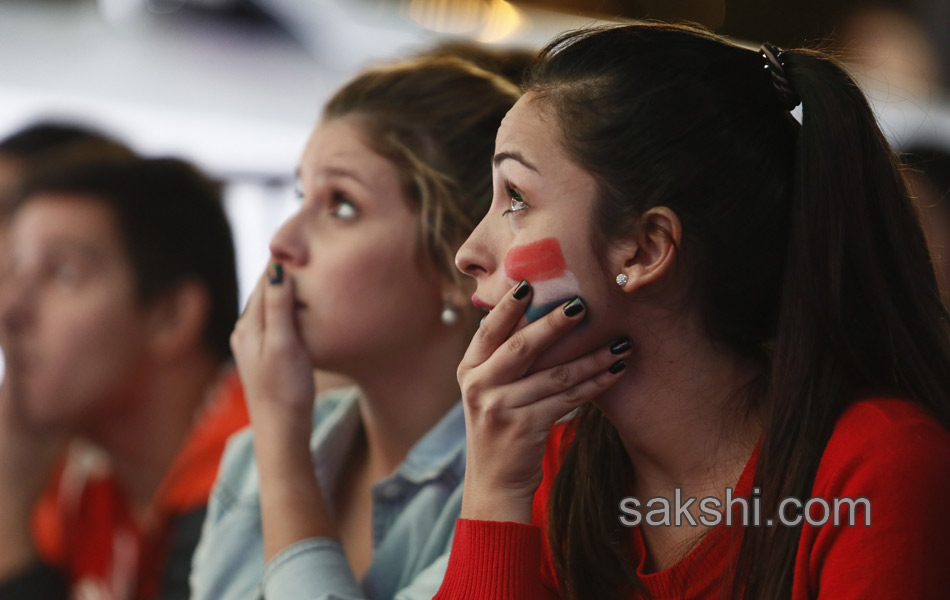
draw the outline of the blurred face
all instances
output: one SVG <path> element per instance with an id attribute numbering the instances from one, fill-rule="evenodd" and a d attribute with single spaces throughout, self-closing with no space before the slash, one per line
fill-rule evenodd
<path id="1" fill-rule="evenodd" d="M 305 149 L 298 172 L 303 200 L 300 210 L 278 231 L 271 244 L 273 258 L 282 263 L 295 288 L 297 324 L 315 367 L 348 373 L 394 356 L 411 356 L 441 324 L 439 318 L 442 307 L 442 278 L 434 267 L 417 259 L 418 216 L 409 208 L 395 165 L 369 148 L 357 120 L 343 116 L 320 125 L 313 133 Z"/>
<path id="2" fill-rule="evenodd" d="M 8 208 L 9 198 L 22 176 L 23 167 L 22 161 L 14 157 L 0 153 L 0 276 L 6 272 L 5 253 L 2 249 L 5 243 L 9 206 Z"/>
<path id="3" fill-rule="evenodd" d="M 556 364 L 607 341 L 611 296 L 608 287 L 612 279 L 604 273 L 590 242 L 591 214 L 597 191 L 595 179 L 568 158 L 561 146 L 556 115 L 530 93 L 521 98 L 503 120 L 496 138 L 493 174 L 494 193 L 490 211 L 458 252 L 456 262 L 459 268 L 476 279 L 478 287 L 473 302 L 482 309 L 492 309 L 512 286 L 525 279 L 534 287 L 532 302 L 520 326 L 537 319 L 577 296 L 581 296 L 589 308 L 584 322 L 538 359 L 535 369 Z"/>
<path id="4" fill-rule="evenodd" d="M 7 194 L 11 193 L 13 189 L 19 182 L 22 175 L 23 168 L 22 161 L 11 156 L 0 154 L 0 202 L 4 199 Z"/>
<path id="5" fill-rule="evenodd" d="M 37 425 L 74 429 L 105 418 L 128 401 L 144 351 L 146 313 L 136 302 L 133 270 L 123 247 L 111 208 L 93 198 L 43 194 L 32 197 L 12 218 L 9 233 L 10 273 L 3 285 L 0 319 L 5 333 L 6 374 L 11 385 L 12 397 L 29 421 Z"/>

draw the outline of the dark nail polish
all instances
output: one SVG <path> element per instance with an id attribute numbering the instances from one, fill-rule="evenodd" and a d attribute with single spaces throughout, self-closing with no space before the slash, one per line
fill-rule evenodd
<path id="1" fill-rule="evenodd" d="M 269 283 L 273 285 L 277 285 L 283 282 L 283 266 L 279 263 L 272 263 L 271 268 L 268 274 Z"/>
<path id="2" fill-rule="evenodd" d="M 610 353 L 617 355 L 622 354 L 630 350 L 632 346 L 630 338 L 623 337 L 615 341 L 610 347 Z"/>
<path id="3" fill-rule="evenodd" d="M 581 313 L 585 308 L 583 301 L 578 297 L 566 304 L 563 309 L 564 314 L 569 317 L 574 317 Z"/>
<path id="4" fill-rule="evenodd" d="M 626 364 L 623 360 L 619 360 L 612 365 L 607 369 L 612 374 L 616 374 L 622 371 L 626 368 Z"/>
<path id="5" fill-rule="evenodd" d="M 525 280 L 522 280 L 516 288 L 513 293 L 513 297 L 517 300 L 521 300 L 527 296 L 531 289 L 531 285 Z"/>

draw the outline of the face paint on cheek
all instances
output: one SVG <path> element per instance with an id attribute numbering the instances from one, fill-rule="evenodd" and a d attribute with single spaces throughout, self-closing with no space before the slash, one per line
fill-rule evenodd
<path id="1" fill-rule="evenodd" d="M 573 274 L 567 270 L 566 263 L 559 241 L 552 237 L 509 249 L 505 262 L 505 271 L 508 278 L 513 284 L 526 279 L 534 290 L 531 304 L 525 312 L 525 317 L 529 323 L 535 321 L 572 299 L 579 296 L 579 286 Z"/>

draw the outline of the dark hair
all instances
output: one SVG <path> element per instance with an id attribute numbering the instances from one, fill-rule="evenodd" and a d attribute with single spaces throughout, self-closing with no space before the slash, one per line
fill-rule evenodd
<path id="1" fill-rule="evenodd" d="M 851 78 L 831 60 L 814 51 L 798 50 L 782 54 L 786 73 L 804 106 L 801 126 L 786 110 L 760 55 L 701 30 L 667 25 L 631 25 L 566 33 L 547 46 L 527 78 L 526 89 L 557 113 L 563 146 L 570 157 L 594 176 L 600 189 L 594 217 L 595 243 L 606 245 L 637 228 L 640 214 L 656 205 L 670 207 L 682 222 L 678 267 L 690 270 L 690 300 L 699 308 L 707 334 L 730 352 L 759 361 L 762 373 L 737 400 L 764 413 L 764 429 L 753 482 L 762 489 L 763 514 L 774 514 L 782 496 L 808 497 L 821 454 L 837 419 L 860 389 L 893 390 L 922 405 L 946 427 L 950 427 L 950 334 L 922 233 L 894 159 L 863 96 Z M 551 495 L 549 540 L 562 590 L 573 598 L 620 598 L 641 587 L 622 540 L 623 529 L 615 516 L 604 518 L 604 499 L 623 497 L 633 472 L 615 427 L 596 409 L 588 406 L 581 414 Z M 733 597 L 789 598 L 800 528 L 749 528 L 744 531 L 732 585 Z"/>
<path id="2" fill-rule="evenodd" d="M 939 200 L 950 202 L 950 148 L 939 148 L 927 145 L 915 145 L 905 149 L 901 155 L 902 163 L 910 168 L 923 174 L 932 184 L 939 196 Z"/>
<path id="3" fill-rule="evenodd" d="M 371 148 L 397 166 L 405 192 L 420 215 L 421 246 L 445 275 L 456 281 L 461 277 L 454 265 L 454 253 L 488 209 L 492 194 L 490 162 L 493 153 L 495 133 L 502 119 L 520 95 L 517 88 L 503 78 L 456 57 L 420 57 L 416 59 L 366 71 L 337 92 L 324 109 L 324 120 L 353 115 L 360 119 Z"/>
<path id="4" fill-rule="evenodd" d="M 48 121 L 42 121 L 27 126 L 15 132 L 0 140 L 0 155 L 6 155 L 23 159 L 29 159 L 71 144 L 91 142 L 119 144 L 121 143 L 107 135 L 90 128 L 71 123 Z"/>
<path id="5" fill-rule="evenodd" d="M 212 301 L 204 338 L 206 349 L 223 360 L 231 356 L 229 338 L 238 314 L 238 291 L 232 233 L 222 205 L 220 187 L 189 164 L 177 159 L 141 159 L 109 160 L 99 159 L 52 165 L 33 171 L 16 196 L 17 209 L 40 193 L 58 193 L 81 197 L 80 201 L 102 202 L 110 208 L 115 216 L 135 273 L 139 301 L 149 302 L 188 279 L 205 285 Z"/>
<path id="6" fill-rule="evenodd" d="M 77 160 L 81 158 L 95 159 L 121 159 L 132 158 L 136 156 L 130 148 L 118 140 L 92 129 L 80 125 L 61 122 L 41 121 L 25 127 L 0 140 L 0 160 L 13 160 L 19 174 L 17 179 L 24 179 L 32 169 L 42 168 L 44 164 Z M 16 195 L 17 182 L 13 182 L 12 189 L 0 189 L 0 218 L 5 218 L 11 209 L 12 197 Z"/>

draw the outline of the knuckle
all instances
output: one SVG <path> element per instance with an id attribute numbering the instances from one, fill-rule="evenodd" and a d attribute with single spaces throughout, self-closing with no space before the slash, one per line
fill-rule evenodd
<path id="1" fill-rule="evenodd" d="M 506 405 L 504 397 L 498 394 L 485 394 L 480 407 L 481 419 L 488 426 L 494 428 L 498 428 L 504 425 L 507 421 L 507 414 Z"/>
<path id="2" fill-rule="evenodd" d="M 474 378 L 466 378 L 464 381 L 460 380 L 460 387 L 462 396 L 470 406 L 478 406 L 480 402 L 480 397 L 481 387 Z"/>
<path id="3" fill-rule="evenodd" d="M 510 337 L 507 343 L 510 352 L 516 356 L 524 356 L 530 352 L 530 344 L 528 343 L 528 339 L 523 330 L 519 330 Z"/>
<path id="4" fill-rule="evenodd" d="M 554 384 L 561 386 L 565 385 L 571 381 L 571 369 L 566 365 L 559 365 L 551 369 L 550 374 L 550 378 Z"/>
<path id="5" fill-rule="evenodd" d="M 599 393 L 612 386 L 618 379 L 607 371 L 601 373 L 592 380 Z"/>
<path id="6" fill-rule="evenodd" d="M 577 386 L 566 389 L 562 394 L 562 396 L 566 403 L 570 404 L 574 404 L 582 399 L 582 394 L 580 388 Z"/>

